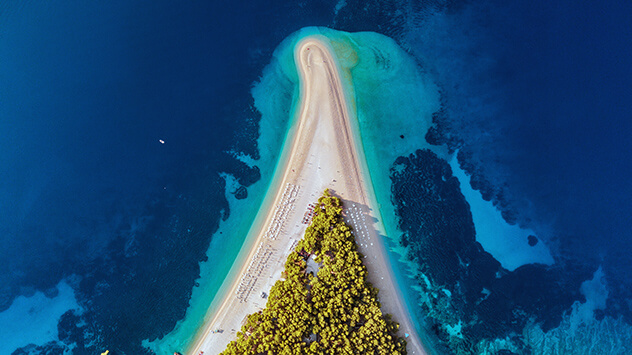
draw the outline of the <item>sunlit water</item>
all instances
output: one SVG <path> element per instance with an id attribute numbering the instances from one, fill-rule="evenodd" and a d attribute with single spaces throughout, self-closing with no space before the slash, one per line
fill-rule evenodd
<path id="1" fill-rule="evenodd" d="M 394 39 L 372 34 L 323 33 L 341 44 L 336 50 L 343 61 L 356 62 L 344 84 L 354 93 L 361 138 L 386 231 L 385 242 L 409 307 L 425 340 L 441 353 L 623 353 L 631 348 L 630 226 L 629 141 L 631 32 L 627 24 L 632 8 L 624 3 L 592 5 L 560 2 L 481 2 L 477 4 L 350 1 L 293 5 L 283 1 L 235 5 L 150 3 L 138 8 L 125 2 L 97 4 L 25 2 L 0 5 L 0 237 L 2 241 L 0 353 L 96 353 L 105 349 L 131 354 L 181 351 L 201 322 L 241 248 L 270 181 L 297 103 L 296 75 L 288 50 L 299 35 L 280 42 L 303 26 L 322 25 L 348 31 L 376 31 Z"/>

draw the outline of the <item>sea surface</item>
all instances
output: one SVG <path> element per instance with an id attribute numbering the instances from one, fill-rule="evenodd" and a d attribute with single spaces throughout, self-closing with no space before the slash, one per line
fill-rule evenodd
<path id="1" fill-rule="evenodd" d="M 410 310 L 425 341 L 439 354 L 626 354 L 632 352 L 632 198 L 632 88 L 632 6 L 629 2 L 513 1 L 338 1 L 167 2 L 0 1 L 0 259 L 0 354 L 94 354 L 109 349 L 111 354 L 167 354 L 184 350 L 228 273 L 265 195 L 297 103 L 296 73 L 284 51 L 302 27 L 320 26 L 348 32 L 377 32 L 351 35 L 319 29 L 324 35 L 355 43 L 360 63 L 351 72 L 362 139 L 387 234 L 384 239 Z"/>

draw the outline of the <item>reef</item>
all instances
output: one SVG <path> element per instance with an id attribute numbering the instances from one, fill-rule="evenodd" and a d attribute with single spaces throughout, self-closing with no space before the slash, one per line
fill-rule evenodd
<path id="1" fill-rule="evenodd" d="M 469 205 L 460 191 L 458 181 L 453 175 L 448 163 L 429 150 L 417 150 L 413 155 L 397 158 L 391 169 L 392 191 L 396 212 L 400 219 L 399 227 L 403 232 L 399 243 L 407 248 L 407 257 L 419 272 L 417 276 L 422 293 L 422 307 L 429 316 L 430 327 L 450 352 L 469 353 L 478 351 L 477 344 L 488 342 L 498 339 L 508 339 L 514 350 L 528 351 L 528 345 L 521 340 L 522 331 L 530 320 L 538 324 L 544 331 L 557 327 L 562 320 L 563 313 L 577 300 L 583 300 L 579 290 L 582 282 L 591 277 L 591 271 L 586 267 L 568 262 L 552 267 L 536 264 L 525 265 L 511 272 L 503 268 L 489 253 L 485 252 L 477 241 Z M 575 272 L 569 273 L 571 267 Z"/>

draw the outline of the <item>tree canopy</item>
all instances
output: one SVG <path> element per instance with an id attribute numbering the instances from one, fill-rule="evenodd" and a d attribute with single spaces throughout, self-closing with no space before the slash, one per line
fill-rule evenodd
<path id="1" fill-rule="evenodd" d="M 230 343 L 222 354 L 226 355 L 241 354 L 390 354 L 406 354 L 406 341 L 396 335 L 399 325 L 382 312 L 377 298 L 378 290 L 366 281 L 367 270 L 363 263 L 350 227 L 343 222 L 341 201 L 326 190 L 319 199 L 314 217 L 303 238 L 289 255 L 286 262 L 282 280 L 277 281 L 270 291 L 265 310 L 249 315 L 235 341 Z M 316 276 L 307 271 L 307 260 L 312 257 L 320 265 Z"/>

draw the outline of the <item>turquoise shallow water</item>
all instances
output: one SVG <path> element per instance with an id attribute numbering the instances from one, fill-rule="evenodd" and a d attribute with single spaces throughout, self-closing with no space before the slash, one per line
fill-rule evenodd
<path id="1" fill-rule="evenodd" d="M 240 264 L 232 264 L 242 247 L 242 253 L 250 247 L 253 235 L 243 241 L 253 223 L 268 190 L 276 185 L 271 180 L 277 166 L 281 166 L 282 159 L 280 155 L 300 104 L 299 84 L 293 55 L 296 43 L 306 36 L 317 34 L 327 37 L 336 53 L 342 72 L 348 102 L 357 112 L 357 135 L 364 150 L 387 235 L 397 235 L 397 218 L 390 200 L 389 162 L 420 145 L 425 146 L 424 135 L 431 123 L 431 115 L 438 107 L 438 90 L 427 77 L 419 71 L 414 61 L 389 38 L 375 33 L 344 33 L 325 28 L 308 27 L 292 34 L 278 46 L 269 65 L 265 68 L 261 78 L 252 91 L 256 107 L 262 115 L 258 143 L 262 158 L 255 163 L 260 167 L 262 179 L 249 188 L 249 199 L 240 201 L 227 194 L 232 216 L 221 224 L 207 253 L 213 269 L 203 263 L 199 285 L 194 291 L 186 318 L 177 325 L 175 330 L 163 339 L 144 343 L 158 353 L 185 348 L 200 325 L 209 306 L 222 296 L 221 288 L 223 275 L 228 275 L 225 282 L 229 285 Z M 402 256 L 403 251 L 397 247 L 397 239 L 386 237 L 384 241 L 399 282 L 405 284 L 411 273 Z M 417 309 L 415 299 L 419 297 L 408 288 L 405 292 L 410 309 Z M 417 316 L 414 320 L 418 327 L 423 321 L 420 314 L 413 311 Z M 229 191 L 231 178 L 227 177 Z M 423 96 L 426 100 L 416 100 Z"/>
<path id="2" fill-rule="evenodd" d="M 62 353 L 94 354 L 108 347 L 112 353 L 149 354 L 140 341 L 162 337 L 179 322 L 178 330 L 153 346 L 168 354 L 188 341 L 225 278 L 270 183 L 298 92 L 292 61 L 281 54 L 300 33 L 281 46 L 273 58 L 272 51 L 289 33 L 307 25 L 325 25 L 348 31 L 377 31 L 390 37 L 415 58 L 416 69 L 391 40 L 374 34 L 347 34 L 325 30 L 350 69 L 346 88 L 355 95 L 361 134 L 393 256 L 394 263 L 414 314 L 446 353 L 541 353 L 582 351 L 629 353 L 632 348 L 632 284 L 630 259 L 630 121 L 631 5 L 625 2 L 477 1 L 360 0 L 304 2 L 272 1 L 175 3 L 158 0 L 139 6 L 126 1 L 49 3 L 36 0 L 0 3 L 0 136 L 0 237 L 2 241 L 0 279 L 0 352 L 20 354 Z M 504 223 L 502 219 L 525 228 L 506 244 L 492 222 Z M 553 259 L 539 258 L 545 264 L 524 264 L 531 253 L 505 253 L 514 247 L 531 252 L 548 249 Z M 481 223 L 481 203 L 495 214 Z M 438 100 L 429 136 L 422 137 Z M 448 164 L 445 146 L 459 154 Z M 434 93 L 429 77 L 438 84 L 439 98 Z M 15 319 L 23 321 L 14 333 Z"/>
<path id="3" fill-rule="evenodd" d="M 424 317 L 419 306 L 420 295 L 416 286 L 416 266 L 405 258 L 406 250 L 399 245 L 399 237 L 401 232 L 398 228 L 399 219 L 391 201 L 391 187 L 390 172 L 391 166 L 397 157 L 408 154 L 416 148 L 431 148 L 425 140 L 425 135 L 432 122 L 432 115 L 439 107 L 439 96 L 438 89 L 427 74 L 422 72 L 415 61 L 390 38 L 376 33 L 369 32 L 347 33 L 327 30 L 323 33 L 334 41 L 339 41 L 342 45 L 334 47 L 339 57 L 344 58 L 353 55 L 354 65 L 349 68 L 347 90 L 354 93 L 354 101 L 350 103 L 355 107 L 357 118 L 358 137 L 363 149 L 383 225 L 386 233 L 382 240 L 389 255 L 390 262 L 412 318 L 424 343 L 433 344 L 426 334 Z M 434 149 L 440 154 L 448 153 L 439 149 Z M 342 59 L 342 63 L 350 61 Z"/>
<path id="4" fill-rule="evenodd" d="M 627 325 L 613 319 L 594 323 L 592 313 L 605 307 L 607 294 L 602 273 L 578 272 L 573 279 L 559 279 L 568 265 L 551 269 L 546 266 L 554 263 L 545 243 L 532 235 L 533 231 L 509 225 L 492 205 L 466 184 L 476 184 L 458 164 L 455 153 L 443 145 L 430 145 L 426 138 L 442 106 L 439 88 L 414 59 L 390 38 L 371 32 L 347 33 L 324 28 L 308 27 L 292 34 L 277 47 L 271 61 L 252 90 L 255 106 L 261 115 L 258 145 L 261 155 L 258 161 L 246 156 L 238 156 L 245 162 L 259 166 L 262 179 L 250 187 L 248 200 L 238 200 L 227 193 L 231 216 L 221 224 L 207 253 L 210 262 L 202 265 L 202 276 L 193 293 L 186 318 L 166 338 L 145 344 L 160 354 L 185 347 L 221 294 L 222 281 L 230 283 L 239 265 L 238 255 L 248 250 L 253 236 L 248 234 L 268 190 L 274 187 L 273 176 L 285 157 L 280 155 L 295 118 L 300 96 L 298 79 L 293 56 L 295 44 L 303 37 L 314 34 L 326 36 L 338 57 L 348 103 L 355 113 L 358 143 L 363 149 L 386 234 L 383 241 L 409 311 L 423 341 L 435 352 L 471 352 L 493 353 L 501 350 L 545 352 L 553 348 L 567 349 L 570 340 L 589 346 L 588 342 L 608 344 L 613 339 L 607 328 L 612 327 L 627 340 Z M 229 191 L 237 187 L 230 175 L 225 175 Z M 570 291 L 559 292 L 545 285 L 562 285 Z M 552 301 L 542 304 L 536 302 L 543 297 Z M 562 344 L 555 341 L 560 335 L 566 339 Z M 579 293 L 586 300 L 572 300 Z M 563 319 L 558 312 L 569 309 Z M 600 333 L 600 338 L 590 338 L 592 333 Z M 510 299 L 502 298 L 506 293 L 513 293 Z M 506 314 L 514 314 L 508 322 Z"/>
<path id="5" fill-rule="evenodd" d="M 229 192 L 238 186 L 231 175 L 224 175 L 227 182 L 226 197 L 229 203 L 230 217 L 220 223 L 220 227 L 213 237 L 207 253 L 209 261 L 201 264 L 201 274 L 198 285 L 194 289 L 185 318 L 177 324 L 175 329 L 163 338 L 153 341 L 145 341 L 143 344 L 159 354 L 172 352 L 179 349 L 186 349 L 192 342 L 195 335 L 202 325 L 205 316 L 212 316 L 212 312 L 223 295 L 222 285 L 230 285 L 241 265 L 239 261 L 249 249 L 255 236 L 248 233 L 255 223 L 258 212 L 265 203 L 266 194 L 270 188 L 274 188 L 273 177 L 277 166 L 282 162 L 279 158 L 293 119 L 298 97 L 298 77 L 292 57 L 287 55 L 288 48 L 293 48 L 294 40 L 286 39 L 274 53 L 271 63 L 266 66 L 260 79 L 251 90 L 255 106 L 261 114 L 257 143 L 260 158 L 256 160 L 249 156 L 236 155 L 251 166 L 254 162 L 261 172 L 261 179 L 248 188 L 248 199 L 238 200 Z"/>

